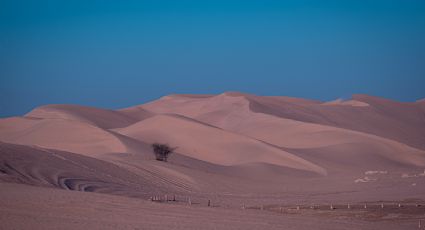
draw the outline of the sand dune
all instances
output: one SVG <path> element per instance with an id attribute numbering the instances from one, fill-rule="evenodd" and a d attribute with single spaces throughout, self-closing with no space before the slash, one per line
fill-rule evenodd
<path id="1" fill-rule="evenodd" d="M 272 226 L 292 227 L 281 220 L 289 216 L 275 213 L 267 214 L 259 208 L 268 205 L 309 204 L 320 202 L 358 202 L 384 200 L 425 200 L 423 177 L 423 171 L 425 167 L 425 113 L 423 101 L 403 103 L 365 95 L 354 95 L 352 99 L 328 102 L 277 96 L 258 96 L 234 92 L 217 95 L 170 95 L 149 103 L 115 111 L 74 105 L 50 105 L 37 108 L 24 116 L 0 119 L 0 183 L 2 195 L 8 197 L 18 194 L 20 199 L 35 203 L 22 193 L 18 184 L 118 195 L 121 203 L 114 203 L 113 213 L 121 213 L 127 209 L 127 221 L 135 221 L 136 225 L 114 221 L 111 230 L 126 226 L 130 229 L 142 226 L 154 229 L 169 228 L 183 216 L 197 216 L 210 223 L 211 214 L 221 222 L 211 228 L 248 228 L 257 229 L 271 227 L 244 223 L 262 212 L 261 220 L 277 221 Z M 62 206 L 67 207 L 77 199 L 97 199 L 103 204 L 80 203 L 60 216 L 55 212 L 27 212 L 26 202 L 11 204 L 0 198 L 0 220 L 13 228 L 17 226 L 41 228 L 80 228 L 84 225 L 68 222 L 69 212 L 90 213 L 92 219 L 86 222 L 86 215 L 77 217 L 78 223 L 95 227 L 107 220 L 102 217 L 105 213 L 97 207 L 109 209 L 111 198 L 103 199 L 103 194 L 87 195 L 66 196 Z M 167 162 L 155 161 L 150 144 L 154 142 L 165 143 L 177 148 Z M 146 202 L 149 197 L 167 194 L 177 195 L 180 199 L 174 205 Z M 40 197 L 65 196 L 64 190 L 29 187 L 24 190 L 32 191 Z M 33 224 L 27 217 L 60 218 L 67 226 L 57 225 L 57 220 L 49 219 L 46 223 L 37 219 Z M 378 226 L 362 220 L 361 224 L 346 229 L 374 229 Z M 253 216 L 246 216 L 240 209 L 245 203 L 255 207 Z M 50 199 L 46 204 L 36 204 L 43 210 L 53 210 L 57 204 Z M 194 229 L 205 228 L 189 219 L 183 225 Z M 162 218 L 150 221 L 152 210 Z M 209 199 L 215 206 L 201 209 Z M 128 210 L 135 200 L 141 205 Z M 342 229 L 329 224 L 325 229 Z M 176 210 L 176 216 L 169 214 L 170 209 Z M 194 207 L 187 206 L 189 196 Z M 20 225 L 23 219 L 31 225 Z M 16 207 L 25 209 L 16 212 Z M 406 222 L 406 226 L 414 226 Z M 396 225 L 388 224 L 397 229 Z"/>
<path id="2" fill-rule="evenodd" d="M 324 174 L 326 169 L 316 165 L 316 160 L 326 165 L 326 163 L 316 159 L 311 162 L 293 154 L 307 150 L 321 152 L 323 148 L 328 148 L 329 154 L 337 154 L 349 158 L 354 162 L 362 158 L 362 153 L 345 155 L 340 146 L 361 145 L 363 150 L 378 157 L 396 163 L 415 166 L 424 166 L 424 151 L 420 146 L 425 140 L 418 134 L 423 132 L 419 102 L 411 103 L 401 103 L 364 95 L 355 95 L 352 100 L 324 103 L 312 100 L 275 96 L 269 97 L 252 95 L 235 92 L 229 92 L 218 95 L 170 95 L 153 102 L 143 105 L 115 111 L 72 105 L 50 105 L 37 108 L 25 116 L 0 120 L 0 140 L 6 142 L 44 147 L 99 157 L 113 153 L 141 154 L 145 160 L 149 158 L 151 150 L 147 143 L 158 142 L 165 142 L 178 147 L 178 152 L 191 158 L 219 165 L 235 165 L 257 163 L 275 164 L 284 167 L 312 171 Z"/>
<path id="3" fill-rule="evenodd" d="M 153 160 L 148 160 L 138 155 L 130 155 L 122 156 L 121 154 L 100 159 L 73 153 L 50 149 L 5 143 L 0 142 L 0 182 L 8 182 L 21 183 L 39 186 L 55 187 L 70 190 L 96 192 L 122 195 L 147 199 L 153 194 L 162 193 L 172 193 L 177 194 L 183 191 L 195 191 L 198 187 L 192 177 L 179 172 L 179 166 L 166 167 L 162 164 Z"/>
<path id="4" fill-rule="evenodd" d="M 150 194 L 155 187 L 151 182 L 111 163 L 78 154 L 54 150 L 50 150 L 34 147 L 10 144 L 0 142 L 0 161 L 1 181 L 14 182 L 22 183 L 40 186 L 56 187 L 68 190 L 89 191 L 93 192 L 118 193 L 137 194 L 147 196 L 146 194 Z"/>
<path id="5" fill-rule="evenodd" d="M 38 107 L 33 110 L 24 116 L 29 117 L 40 118 L 57 119 L 70 120 L 74 121 L 78 121 L 91 124 L 105 129 L 123 127 L 127 126 L 140 120 L 140 115 L 136 116 L 130 111 L 126 111 L 124 112 L 109 110 L 77 105 L 62 105 L 59 104 L 55 105 L 49 105 Z"/>
<path id="6" fill-rule="evenodd" d="M 137 107 L 132 107 L 119 110 L 117 111 L 121 114 L 124 114 L 129 117 L 130 117 L 136 121 L 140 121 L 144 119 L 148 118 L 154 115 L 153 113 L 146 110 L 140 107 L 136 106 Z M 121 126 L 117 126 L 113 128 L 117 128 L 127 126 L 131 124 L 129 122 L 127 125 Z"/>
<path id="7" fill-rule="evenodd" d="M 316 105 L 306 106 L 281 104 L 280 100 L 272 101 L 266 98 L 258 97 L 252 97 L 251 109 L 255 112 L 266 113 L 277 116 L 290 119 L 342 128 L 371 134 L 394 140 L 420 149 L 425 150 L 425 139 L 421 138 L 425 135 L 425 129 L 418 129 L 418 127 L 425 127 L 425 122 L 421 117 L 423 113 L 418 108 L 416 104 L 412 103 L 401 103 L 370 96 L 362 95 L 353 95 L 353 100 L 369 104 L 371 106 L 336 106 Z"/>
<path id="8" fill-rule="evenodd" d="M 43 119 L 22 117 L 24 118 L 15 117 L 17 118 L 9 118 L 0 120 L 0 141 L 19 144 L 32 145 L 61 150 L 93 156 L 96 155 L 101 155 L 109 153 L 123 153 L 129 150 L 120 137 L 113 133 L 88 123 L 84 123 L 80 121 L 64 119 Z"/>
<path id="9" fill-rule="evenodd" d="M 382 137 L 406 144 L 419 149 L 425 150 L 425 130 L 417 127 L 425 127 L 425 121 L 422 119 L 423 115 L 423 111 L 418 103 L 402 103 L 365 95 L 354 95 L 353 99 L 342 103 L 338 103 L 331 106 L 328 104 L 315 101 L 299 99 L 294 99 L 286 97 L 269 97 L 259 96 L 237 93 L 226 93 L 211 97 L 197 98 L 181 96 L 170 96 L 141 106 L 150 111 L 157 113 L 174 113 L 179 114 L 197 119 L 205 120 L 210 116 L 215 116 L 221 119 L 225 118 L 229 113 L 238 114 L 238 110 L 251 111 L 255 113 L 262 113 L 287 119 L 329 126 L 367 133 Z M 346 106 L 347 102 L 350 106 Z"/>
<path id="10" fill-rule="evenodd" d="M 409 140 L 408 143 L 422 144 L 425 140 L 417 133 L 424 132 L 415 126 L 415 131 L 408 132 L 413 129 L 414 120 L 420 123 L 420 116 L 416 114 L 414 105 L 406 103 L 398 103 L 402 111 L 388 106 L 397 103 L 372 97 L 357 95 L 353 97 L 358 100 L 338 101 L 328 103 L 283 97 L 262 97 L 232 92 L 214 96 L 197 98 L 182 96 L 170 96 L 148 104 L 143 107 L 156 113 L 175 113 L 190 117 L 208 124 L 230 131 L 254 138 L 286 149 L 313 149 L 318 148 L 318 152 L 322 152 L 321 149 L 329 146 L 329 154 L 347 157 L 346 163 L 361 161 L 363 157 L 362 152 L 366 151 L 370 154 L 377 155 L 375 164 L 380 165 L 381 158 L 396 163 L 417 166 L 424 166 L 425 153 L 424 149 L 412 147 L 405 143 L 406 137 L 399 134 L 404 130 L 409 134 L 405 136 L 415 136 L 415 140 Z M 345 154 L 345 149 L 336 147 L 350 145 L 357 145 L 362 146 L 362 150 L 357 154 Z M 380 130 L 396 129 L 402 129 L 381 136 L 373 134 L 373 130 L 379 129 L 379 134 L 384 133 Z M 386 108 L 389 115 L 384 114 L 383 111 L 374 111 L 378 108 L 382 110 Z M 362 125 L 367 132 L 355 131 Z M 396 116 L 401 117 L 395 125 L 393 121 Z M 410 121 L 407 116 L 416 116 Z M 362 114 L 360 119 L 356 118 L 358 113 Z M 376 122 L 375 116 L 383 120 Z M 360 100 L 370 101 L 370 105 Z M 411 115 L 403 114 L 403 110 Z M 354 124 L 356 128 L 351 129 Z M 393 139 L 388 137 L 398 137 Z"/>
<path id="11" fill-rule="evenodd" d="M 425 151 L 388 139 L 369 134 L 328 126 L 303 122 L 282 118 L 260 113 L 254 113 L 249 110 L 243 111 L 239 110 L 236 112 L 230 112 L 225 116 L 218 116 L 214 113 L 210 114 L 205 114 L 196 118 L 202 121 L 217 126 L 226 130 L 230 130 L 287 149 L 311 149 L 348 144 L 363 146 L 363 151 L 359 151 L 359 154 L 368 149 L 369 154 L 378 154 L 382 157 L 399 163 L 415 165 L 416 166 L 425 166 Z M 334 154 L 338 154 L 344 156 L 352 161 L 362 161 L 362 155 L 348 157 L 342 148 L 338 152 L 332 151 Z"/>
<path id="12" fill-rule="evenodd" d="M 195 122 L 180 117 L 169 115 L 158 115 L 122 129 L 116 129 L 116 131 L 124 135 L 137 139 L 146 141 L 151 143 L 156 142 L 164 142 L 174 146 L 178 147 L 178 152 L 194 158 L 222 165 L 235 165 L 256 162 L 262 162 L 279 165 L 291 168 L 300 169 L 325 174 L 325 170 L 313 164 L 286 152 L 264 143 L 220 129 Z"/>

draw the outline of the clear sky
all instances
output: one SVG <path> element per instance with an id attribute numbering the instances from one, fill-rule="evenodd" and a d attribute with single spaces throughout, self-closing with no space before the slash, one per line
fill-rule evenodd
<path id="1" fill-rule="evenodd" d="M 24 1 L 0 0 L 0 117 L 22 114 L 39 105 L 57 103 L 68 103 L 111 108 L 117 108 L 140 104 L 167 94 L 178 93 L 220 93 L 224 91 L 239 91 L 262 95 L 283 95 L 324 100 L 349 97 L 356 93 L 364 93 L 404 101 L 413 101 L 425 97 L 425 0 L 362 0 L 310 1 L 298 0 L 280 1 L 218 0 L 168 1 L 154 0 L 150 1 L 74 0 L 70 1 L 50 0 Z"/>

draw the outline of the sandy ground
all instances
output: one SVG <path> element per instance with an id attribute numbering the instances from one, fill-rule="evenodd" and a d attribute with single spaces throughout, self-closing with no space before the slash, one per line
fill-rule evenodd
<path id="1" fill-rule="evenodd" d="M 334 214 L 330 215 L 323 215 L 307 213 L 295 214 L 274 212 L 269 210 L 220 208 L 195 205 L 190 206 L 186 204 L 155 203 L 140 199 L 94 193 L 67 191 L 50 188 L 44 188 L 15 184 L 2 183 L 0 193 L 0 229 L 416 229 L 418 224 L 416 220 L 404 220 L 400 221 L 388 220 L 365 220 L 360 218 L 342 217 Z"/>

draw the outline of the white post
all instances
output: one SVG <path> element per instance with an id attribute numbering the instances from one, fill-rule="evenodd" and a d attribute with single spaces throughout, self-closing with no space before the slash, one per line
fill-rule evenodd
<path id="1" fill-rule="evenodd" d="M 383 209 L 384 208 L 384 204 L 382 202 L 381 204 L 381 209 Z"/>
<path id="2" fill-rule="evenodd" d="M 347 205 L 348 210 L 349 209 L 351 208 L 349 202 Z"/>
<path id="3" fill-rule="evenodd" d="M 297 206 L 297 210 L 300 210 L 300 206 Z"/>
<path id="4" fill-rule="evenodd" d="M 192 205 L 191 198 L 189 196 L 188 201 L 189 205 Z"/>

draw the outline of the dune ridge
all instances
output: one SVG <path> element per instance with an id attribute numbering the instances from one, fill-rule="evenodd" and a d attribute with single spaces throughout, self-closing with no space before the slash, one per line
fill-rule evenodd
<path id="1" fill-rule="evenodd" d="M 46 119 L 60 119 L 78 121 L 91 124 L 98 127 L 106 129 L 124 127 L 136 122 L 139 117 L 135 117 L 131 116 L 131 111 L 117 111 L 84 106 L 64 104 L 56 104 L 52 105 L 47 105 L 38 107 L 34 109 L 25 115 L 25 117 L 41 118 Z"/>

